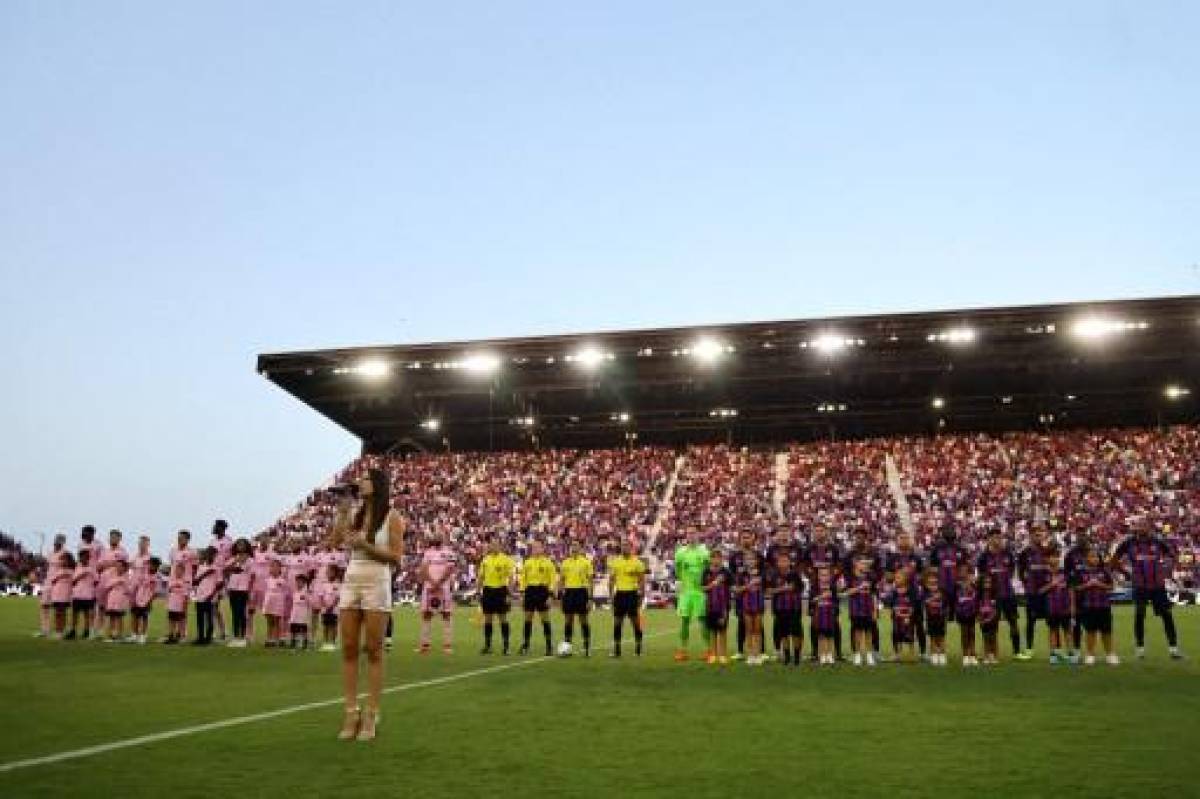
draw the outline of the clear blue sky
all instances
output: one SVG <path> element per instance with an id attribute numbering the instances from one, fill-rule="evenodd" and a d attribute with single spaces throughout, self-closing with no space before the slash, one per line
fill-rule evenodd
<path id="1" fill-rule="evenodd" d="M 0 448 L 0 527 L 24 537 L 93 524 L 152 533 L 161 546 L 180 525 L 202 531 L 220 514 L 240 532 L 258 529 L 356 453 L 356 441 L 254 374 L 255 354 L 294 348 L 1194 292 L 1200 292 L 1200 4 L 1192 2 L 858 3 L 462 3 L 105 3 L 8 0 L 0 5 Z"/>

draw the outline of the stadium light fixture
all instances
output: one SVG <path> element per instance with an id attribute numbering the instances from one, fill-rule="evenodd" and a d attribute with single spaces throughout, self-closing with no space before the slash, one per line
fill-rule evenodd
<path id="1" fill-rule="evenodd" d="M 461 367 L 470 372 L 478 374 L 491 374 L 497 371 L 500 365 L 500 360 L 496 355 L 488 353 L 476 353 L 467 356 L 460 363 Z"/>
<path id="2" fill-rule="evenodd" d="M 615 413 L 610 416 L 610 420 L 623 424 L 628 424 L 631 420 L 631 414 L 627 412 L 618 412 L 620 413 Z"/>
<path id="3" fill-rule="evenodd" d="M 1181 399 L 1189 396 L 1191 392 L 1189 388 L 1182 386 L 1173 384 L 1167 386 L 1164 390 L 1164 396 L 1168 399 L 1173 401 Z"/>
<path id="4" fill-rule="evenodd" d="M 975 329 L 968 326 L 960 326 L 928 334 L 926 340 L 930 342 L 946 343 L 956 345 L 969 344 L 974 342 L 976 338 L 976 333 Z"/>
<path id="5" fill-rule="evenodd" d="M 738 411 L 732 408 L 715 408 L 709 412 L 709 416 L 715 418 L 725 418 L 725 419 L 737 417 Z"/>
<path id="6" fill-rule="evenodd" d="M 690 355 L 703 363 L 713 363 L 722 355 L 734 349 L 713 338 L 705 336 L 699 339 L 682 352 Z"/>
<path id="7" fill-rule="evenodd" d="M 932 408 L 939 410 L 945 408 L 945 399 L 941 397 L 934 397 L 931 401 Z"/>
<path id="8" fill-rule="evenodd" d="M 1097 340 L 1109 337 L 1114 334 L 1138 330 L 1145 330 L 1149 328 L 1149 323 L 1145 321 L 1133 321 L 1112 319 L 1104 317 L 1090 316 L 1076 320 L 1071 327 L 1071 332 L 1075 337 L 1086 340 Z"/>
<path id="9" fill-rule="evenodd" d="M 603 351 L 595 347 L 587 346 L 575 353 L 564 357 L 566 361 L 576 363 L 588 370 L 593 370 L 601 366 L 604 362 L 614 360 L 615 356 L 611 352 Z"/>
<path id="10" fill-rule="evenodd" d="M 362 360 L 354 367 L 353 371 L 360 376 L 370 379 L 380 379 L 387 376 L 391 370 L 391 366 L 386 360 L 376 357 L 370 357 Z"/>
<path id="11" fill-rule="evenodd" d="M 836 333 L 825 333 L 811 340 L 800 342 L 801 349 L 814 349 L 825 356 L 833 356 L 850 347 L 860 347 L 866 344 L 865 339 L 844 336 Z"/>
<path id="12" fill-rule="evenodd" d="M 435 432 L 439 430 L 440 426 L 440 420 L 436 418 L 429 418 L 422 421 L 420 426 L 424 429 L 430 432 Z"/>

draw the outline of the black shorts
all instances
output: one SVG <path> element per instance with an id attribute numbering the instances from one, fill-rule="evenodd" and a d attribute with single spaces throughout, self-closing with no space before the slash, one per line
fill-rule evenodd
<path id="1" fill-rule="evenodd" d="M 150 610 L 149 606 L 142 607 L 134 606 L 131 610 L 131 616 L 135 619 L 143 620 L 149 617 Z"/>
<path id="2" fill-rule="evenodd" d="M 947 624 L 946 616 L 931 617 L 927 618 L 927 633 L 930 637 L 937 638 L 944 638 L 946 634 Z"/>
<path id="3" fill-rule="evenodd" d="M 1007 619 L 1015 619 L 1018 615 L 1018 604 L 1015 596 L 1002 599 L 998 599 L 996 604 L 999 617 Z"/>
<path id="4" fill-rule="evenodd" d="M 178 622 L 186 620 L 186 613 L 182 611 L 168 611 L 168 620 L 174 622 Z"/>
<path id="5" fill-rule="evenodd" d="M 507 587 L 483 587 L 481 595 L 481 608 L 483 613 L 488 615 L 499 614 L 504 614 L 509 612 L 509 599 Z"/>
<path id="6" fill-rule="evenodd" d="M 56 610 L 68 610 L 71 606 L 71 601 L 59 601 L 57 602 L 53 602 L 52 605 Z"/>
<path id="7" fill-rule="evenodd" d="M 328 612 L 321 615 L 322 624 L 326 626 L 333 626 L 337 624 L 338 620 L 338 614 L 334 612 Z"/>
<path id="8" fill-rule="evenodd" d="M 95 605 L 95 599 L 73 599 L 71 604 L 74 611 L 90 611 L 94 609 Z"/>
<path id="9" fill-rule="evenodd" d="M 126 615 L 126 611 L 106 611 L 106 616 L 110 619 L 116 620 L 117 619 L 122 619 Z"/>
<path id="10" fill-rule="evenodd" d="M 1165 612 L 1170 610 L 1171 604 L 1165 589 L 1139 589 L 1135 588 L 1133 592 L 1133 600 L 1136 605 L 1151 604 L 1155 615 L 1161 615 Z"/>
<path id="11" fill-rule="evenodd" d="M 852 632 L 872 632 L 875 628 L 876 622 L 871 616 L 850 616 L 850 623 Z"/>
<path id="12" fill-rule="evenodd" d="M 1029 618 L 1038 619 L 1048 619 L 1047 598 L 1045 594 L 1026 595 L 1026 612 Z"/>
<path id="13" fill-rule="evenodd" d="M 973 629 L 976 623 L 977 617 L 974 615 L 960 615 L 955 615 L 955 621 L 961 628 L 974 630 Z"/>
<path id="14" fill-rule="evenodd" d="M 726 630 L 728 626 L 728 614 L 707 614 L 705 618 L 705 624 L 707 629 L 712 632 L 721 632 Z"/>
<path id="15" fill-rule="evenodd" d="M 639 596 L 637 591 L 617 591 L 613 598 L 613 613 L 616 618 L 626 617 L 631 618 L 636 618 L 639 611 Z"/>
<path id="16" fill-rule="evenodd" d="M 784 637 L 797 637 L 802 636 L 802 614 L 800 610 L 784 611 L 774 614 L 775 628 L 779 636 Z"/>
<path id="17" fill-rule="evenodd" d="M 1090 633 L 1100 633 L 1104 634 L 1111 633 L 1112 629 L 1112 613 L 1111 608 L 1102 608 L 1098 609 L 1084 609 L 1081 613 L 1081 622 L 1083 629 Z"/>
<path id="18" fill-rule="evenodd" d="M 293 635 L 307 633 L 308 625 L 301 623 L 293 623 L 289 625 L 290 631 Z"/>
<path id="19" fill-rule="evenodd" d="M 529 586 L 524 589 L 523 604 L 523 610 L 526 612 L 545 612 L 549 610 L 550 593 L 549 586 Z"/>
<path id="20" fill-rule="evenodd" d="M 980 631 L 985 635 L 995 635 L 998 633 L 1000 622 L 1000 615 L 988 622 L 980 622 Z"/>
<path id="21" fill-rule="evenodd" d="M 1071 626 L 1071 617 L 1068 615 L 1047 615 L 1046 620 L 1047 625 L 1050 630 L 1056 630 L 1064 632 L 1068 630 Z"/>
<path id="22" fill-rule="evenodd" d="M 588 613 L 589 599 L 588 590 L 585 588 L 569 588 L 564 590 L 562 600 L 562 609 L 564 614 L 579 615 Z"/>

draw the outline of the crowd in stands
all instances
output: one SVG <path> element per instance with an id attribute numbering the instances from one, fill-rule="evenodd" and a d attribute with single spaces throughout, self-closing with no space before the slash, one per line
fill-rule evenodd
<path id="1" fill-rule="evenodd" d="M 0 579 L 7 580 L 17 580 L 29 574 L 39 567 L 43 560 L 40 556 L 25 549 L 21 543 L 4 532 L 0 532 Z"/>

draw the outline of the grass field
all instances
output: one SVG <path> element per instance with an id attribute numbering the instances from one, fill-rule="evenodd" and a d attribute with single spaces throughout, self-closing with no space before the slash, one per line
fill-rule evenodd
<path id="1" fill-rule="evenodd" d="M 268 796 L 705 796 L 826 795 L 1129 796 L 1198 795 L 1189 757 L 1200 726 L 1197 661 L 1169 662 L 1157 621 L 1151 618 L 1149 658 L 1132 660 L 1129 610 L 1117 611 L 1122 666 L 1052 667 L 1039 660 L 970 671 L 914 665 L 886 665 L 869 672 L 852 668 L 711 667 L 695 662 L 677 666 L 670 658 L 676 625 L 670 612 L 652 613 L 648 656 L 559 660 L 476 655 L 478 631 L 465 611 L 457 621 L 458 651 L 453 657 L 413 655 L 417 619 L 411 610 L 397 611 L 397 648 L 388 658 L 388 685 L 415 683 L 510 663 L 527 664 L 386 695 L 379 739 L 371 745 L 335 741 L 342 710 L 335 704 L 50 764 L 4 771 L 3 764 L 338 697 L 336 654 L 51 642 L 32 638 L 37 608 L 31 600 L 0 600 L 0 731 L 0 785 L 4 796 Z M 1200 642 L 1200 612 L 1179 613 L 1182 643 Z M 600 613 L 595 626 L 606 640 L 609 617 Z"/>

